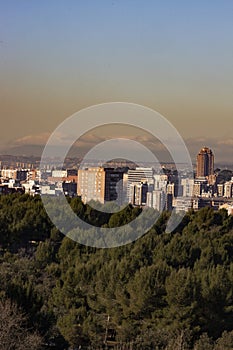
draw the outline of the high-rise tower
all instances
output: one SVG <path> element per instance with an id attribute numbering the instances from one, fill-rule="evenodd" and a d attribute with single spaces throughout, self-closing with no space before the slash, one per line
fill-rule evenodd
<path id="1" fill-rule="evenodd" d="M 197 156 L 197 172 L 196 176 L 199 177 L 207 177 L 214 174 L 214 156 L 212 150 L 207 147 L 205 147 L 201 149 Z"/>

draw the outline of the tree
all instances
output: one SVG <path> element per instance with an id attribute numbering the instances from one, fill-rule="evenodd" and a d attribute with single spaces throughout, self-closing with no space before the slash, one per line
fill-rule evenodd
<path id="1" fill-rule="evenodd" d="M 25 325 L 27 320 L 24 314 L 18 309 L 16 304 L 7 299 L 0 301 L 0 350 L 37 350 L 42 349 L 42 339 L 40 335 L 36 332 L 30 333 Z"/>
<path id="2" fill-rule="evenodd" d="M 210 338 L 209 337 L 207 333 L 203 333 L 195 344 L 194 349 L 195 350 L 212 350 L 214 349 L 214 345 L 212 339 Z"/>
<path id="3" fill-rule="evenodd" d="M 224 331 L 221 338 L 219 338 L 216 342 L 216 346 L 215 344 L 214 350 L 232 350 L 233 348 L 233 331 L 229 332 Z"/>

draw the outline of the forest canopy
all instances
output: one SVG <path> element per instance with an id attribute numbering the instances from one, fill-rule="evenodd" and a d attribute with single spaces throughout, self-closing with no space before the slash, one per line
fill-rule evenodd
<path id="1" fill-rule="evenodd" d="M 2 341 L 12 322 L 12 313 L 16 314 L 14 326 L 20 336 L 35 342 L 35 349 L 162 349 L 171 349 L 220 350 L 233 348 L 233 216 L 228 216 L 225 210 L 214 211 L 210 208 L 204 208 L 196 212 L 192 211 L 188 212 L 177 229 L 171 233 L 164 233 L 169 214 L 165 211 L 149 232 L 133 243 L 116 248 L 100 249 L 83 246 L 66 237 L 53 226 L 44 209 L 40 196 L 14 195 L 0 196 L 0 309 L 6 310 L 7 322 L 0 317 L 0 349 L 12 349 Z M 141 212 L 136 208 L 127 206 L 127 215 L 120 213 L 102 215 L 87 205 L 83 204 L 79 198 L 67 199 L 75 213 L 88 222 L 101 226 L 109 227 L 121 225 Z"/>

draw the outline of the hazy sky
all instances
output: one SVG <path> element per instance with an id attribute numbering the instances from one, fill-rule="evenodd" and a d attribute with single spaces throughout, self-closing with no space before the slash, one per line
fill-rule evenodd
<path id="1" fill-rule="evenodd" d="M 49 135 L 65 118 L 84 107 L 103 102 L 118 101 L 135 102 L 155 109 L 168 119 L 177 129 L 187 142 L 191 152 L 196 152 L 203 144 L 212 146 L 219 159 L 232 155 L 233 145 L 233 0 L 100 0 L 0 0 L 0 102 L 1 130 L 0 151 L 7 147 L 10 153 L 10 147 L 30 145 L 43 143 Z"/>

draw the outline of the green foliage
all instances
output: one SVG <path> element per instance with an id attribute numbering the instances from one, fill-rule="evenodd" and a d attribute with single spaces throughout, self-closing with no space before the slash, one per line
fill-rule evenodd
<path id="1" fill-rule="evenodd" d="M 124 246 L 112 249 L 97 249 L 83 246 L 62 235 L 51 223 L 47 217 L 39 197 L 12 195 L 0 197 L 0 243 L 1 247 L 0 264 L 0 296 L 12 301 L 27 315 L 28 326 L 43 336 L 46 344 L 54 344 L 54 348 L 63 350 L 69 347 L 88 349 L 104 349 L 104 340 L 110 331 L 115 334 L 113 348 L 138 349 L 174 350 L 178 349 L 211 350 L 232 349 L 233 315 L 233 220 L 222 210 L 215 212 L 208 207 L 197 212 L 189 211 L 179 226 L 173 233 L 165 233 L 166 223 L 170 214 L 164 211 L 149 232 L 135 242 Z M 77 198 L 67 199 L 75 213 L 85 220 L 97 226 L 113 227 L 124 225 L 140 214 L 141 209 L 128 206 L 117 213 L 109 213 L 105 214 L 84 204 Z M 152 214 L 148 210 L 145 214 L 145 220 Z"/>
<path id="2" fill-rule="evenodd" d="M 13 194 L 15 195 L 4 196 L 0 196 L 0 246 L 4 249 L 6 248 L 16 252 L 19 248 L 26 247 L 30 241 L 39 241 L 43 240 L 49 236 L 52 225 L 48 218 L 39 196 L 32 197 L 27 195 Z"/>

